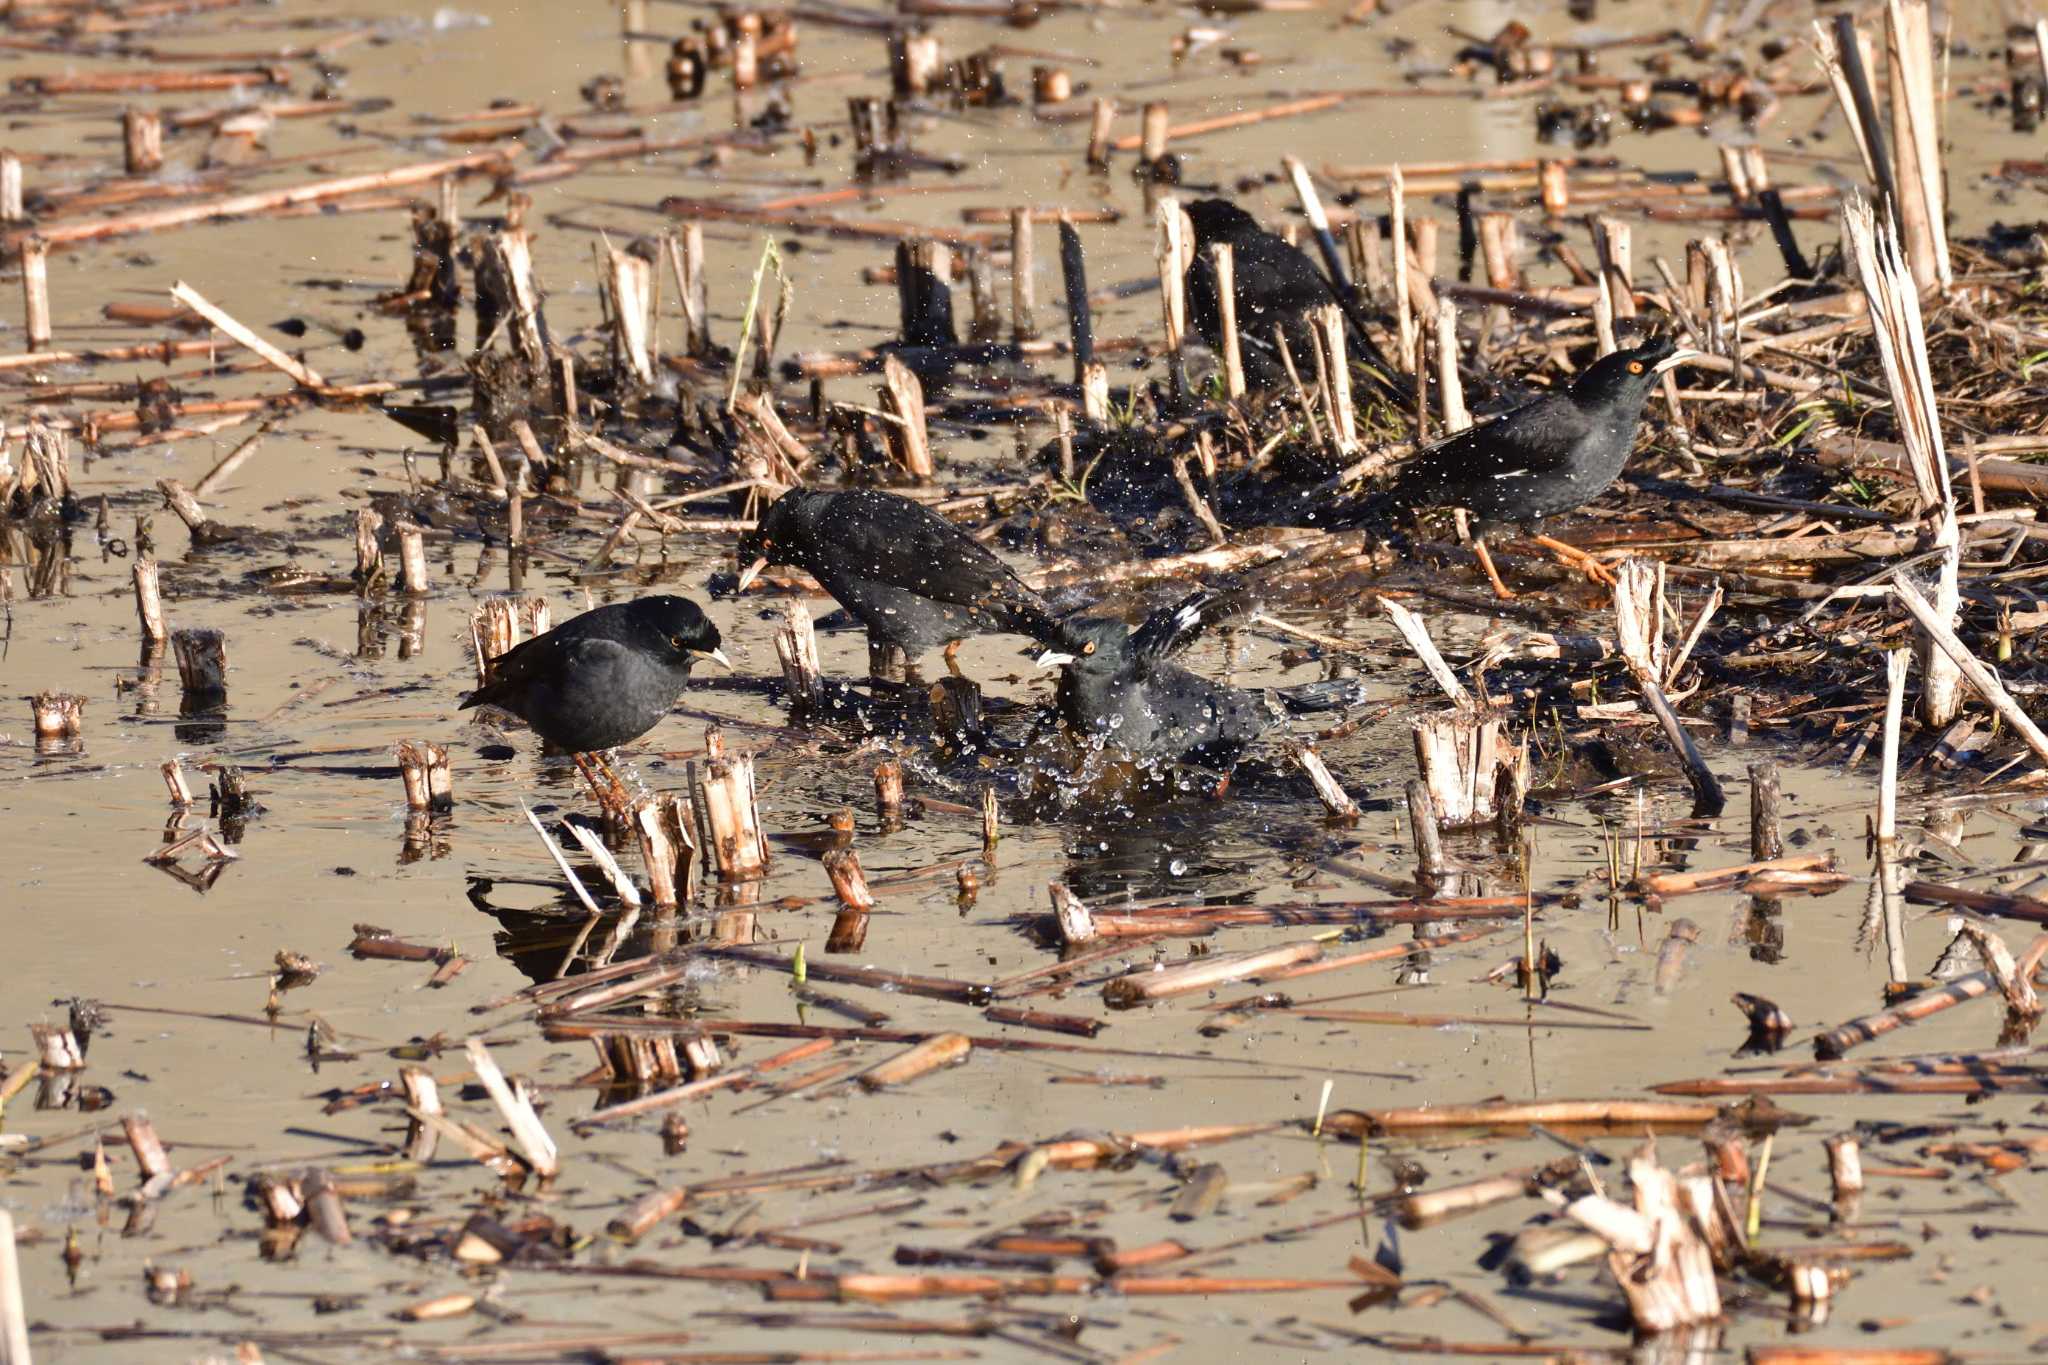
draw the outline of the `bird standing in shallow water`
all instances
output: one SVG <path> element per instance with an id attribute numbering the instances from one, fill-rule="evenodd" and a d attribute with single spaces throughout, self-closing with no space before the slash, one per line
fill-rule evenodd
<path id="1" fill-rule="evenodd" d="M 596 788 L 591 753 L 616 794 L 623 797 L 623 785 L 602 758 L 602 752 L 637 739 L 660 723 L 682 691 L 694 660 L 701 656 L 732 667 L 720 648 L 720 634 L 696 603 L 678 596 L 661 595 L 595 608 L 490 660 L 488 681 L 462 701 L 461 710 L 491 704 L 522 718 L 547 742 L 570 753 Z"/>
<path id="2" fill-rule="evenodd" d="M 1628 460 L 1648 395 L 1663 373 L 1699 354 L 1657 338 L 1597 360 L 1566 389 L 1546 395 L 1425 450 L 1401 467 L 1382 500 L 1406 509 L 1462 508 L 1476 518 L 1475 549 L 1499 597 L 1513 597 L 1499 578 L 1485 549 L 1482 528 L 1485 524 L 1527 526 L 1587 504 L 1613 484 Z M 1597 578 L 1606 573 L 1589 555 L 1541 535 L 1537 541 Z"/>
<path id="3" fill-rule="evenodd" d="M 807 572 L 866 627 L 871 642 L 900 648 L 911 659 L 943 643 L 949 671 L 957 675 L 958 642 L 969 635 L 993 631 L 1022 633 L 1054 647 L 1064 647 L 1068 637 L 1041 599 L 989 550 L 922 504 L 877 490 L 833 492 L 793 489 L 772 504 L 738 545 L 742 593 L 769 564 L 790 564 Z"/>
<path id="4" fill-rule="evenodd" d="M 1270 690 L 1248 690 L 1210 681 L 1171 661 L 1211 625 L 1249 613 L 1253 604 L 1241 595 L 1200 590 L 1175 605 L 1154 612 L 1134 630 L 1118 620 L 1104 618 L 1069 620 L 1067 630 L 1091 649 L 1084 655 L 1048 651 L 1037 662 L 1062 669 L 1054 700 L 1060 718 L 1083 742 L 1116 747 L 1147 763 L 1185 763 L 1228 769 L 1251 743 L 1282 725 L 1291 713 L 1334 709 L 1358 700 L 1360 685 L 1350 680 Z"/>
<path id="5" fill-rule="evenodd" d="M 1222 199 L 1200 199 L 1183 206 L 1194 228 L 1195 252 L 1185 276 L 1189 317 L 1211 350 L 1222 352 L 1222 321 L 1217 277 L 1208 248 L 1221 242 L 1232 246 L 1233 301 L 1247 383 L 1258 390 L 1291 384 L 1275 335 L 1278 328 L 1296 369 L 1313 383 L 1315 343 L 1308 314 L 1320 307 L 1337 303 L 1351 320 L 1346 350 L 1372 371 L 1375 385 L 1391 399 L 1406 398 L 1405 388 L 1343 298 L 1305 253 L 1259 225 L 1251 215 Z"/>

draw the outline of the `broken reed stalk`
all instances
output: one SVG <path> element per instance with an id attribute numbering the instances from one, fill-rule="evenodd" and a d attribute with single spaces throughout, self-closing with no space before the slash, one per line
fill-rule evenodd
<path id="1" fill-rule="evenodd" d="M 82 731 L 82 716 L 86 699 L 74 694 L 42 691 L 30 698 L 34 734 L 40 740 L 79 738 Z"/>
<path id="2" fill-rule="evenodd" d="M 800 598 L 790 597 L 784 602 L 784 619 L 774 635 L 774 645 L 785 682 L 790 690 L 794 706 L 801 708 L 814 707 L 820 698 L 822 681 L 815 631 L 810 613 Z"/>
<path id="3" fill-rule="evenodd" d="M 1176 198 L 1169 195 L 1160 197 L 1156 207 L 1156 255 L 1171 392 L 1177 401 L 1187 394 L 1184 346 L 1186 315 L 1184 272 L 1192 242 L 1187 219 Z"/>
<path id="4" fill-rule="evenodd" d="M 205 628 L 184 628 L 172 632 L 171 641 L 180 677 L 181 688 L 188 700 L 215 701 L 225 698 L 227 690 L 225 637 L 221 631 Z"/>
<path id="5" fill-rule="evenodd" d="M 239 443 L 192 487 L 193 497 L 202 498 L 210 496 L 248 459 L 259 450 L 275 424 L 274 419 L 265 419 L 255 431 Z"/>
<path id="6" fill-rule="evenodd" d="M 122 1117 L 123 1136 L 135 1158 L 145 1185 L 171 1177 L 173 1170 L 168 1155 L 148 1116 L 138 1111 Z"/>
<path id="7" fill-rule="evenodd" d="M 305 388 L 318 389 L 327 387 L 326 380 L 316 371 L 283 351 L 200 294 L 181 280 L 173 286 L 170 292 L 173 299 L 196 312 L 218 329 Z"/>
<path id="8" fill-rule="evenodd" d="M 1111 143 L 1118 107 L 1113 99 L 1099 96 L 1093 103 L 1089 139 L 1086 152 L 1086 164 L 1092 169 L 1106 169 L 1109 163 Z"/>
<path id="9" fill-rule="evenodd" d="M 696 813 L 707 829 L 709 857 L 722 881 L 747 881 L 766 875 L 770 860 L 767 839 L 759 819 L 755 789 L 754 763 L 751 755 L 727 754 L 722 731 L 715 728 L 707 729 L 702 773 L 696 780 Z"/>
<path id="10" fill-rule="evenodd" d="M 1098 935 L 1091 910 L 1062 883 L 1049 883 L 1046 890 L 1053 907 L 1055 931 L 1062 944 L 1071 947 L 1088 943 L 1096 939 Z"/>
<path id="11" fill-rule="evenodd" d="M 673 907 L 695 897 L 696 848 L 690 832 L 693 822 L 687 798 L 680 793 L 668 792 L 641 798 L 629 810 L 649 882 L 651 898 L 657 907 Z"/>
<path id="12" fill-rule="evenodd" d="M 1953 279 L 1946 231 L 1934 43 L 1928 0 L 1887 0 L 1886 13 L 1887 85 L 1890 105 L 1894 175 L 1906 255 L 1917 290 L 1951 287 Z"/>
<path id="13" fill-rule="evenodd" d="M 417 813 L 443 813 L 453 809 L 452 785 L 447 746 L 423 741 L 405 740 L 396 746 L 408 810 Z"/>
<path id="14" fill-rule="evenodd" d="M 1773 761 L 1766 760 L 1749 765 L 1751 842 L 1751 859 L 1758 862 L 1773 860 L 1782 857 L 1781 814 L 1782 790 L 1777 766 Z"/>
<path id="15" fill-rule="evenodd" d="M 1199 456 L 1191 456 L 1185 459 L 1172 460 L 1173 473 L 1184 502 L 1203 527 L 1211 545 L 1222 547 L 1228 544 L 1229 535 L 1196 484 L 1192 470 Z"/>
<path id="16" fill-rule="evenodd" d="M 643 902 L 637 887 L 599 836 L 583 824 L 571 821 L 565 823 L 565 827 L 585 853 L 598 867 L 612 887 L 622 905 L 637 913 Z"/>
<path id="17" fill-rule="evenodd" d="M 884 382 L 878 391 L 882 410 L 893 419 L 881 423 L 884 444 L 893 462 L 919 482 L 929 482 L 934 470 L 929 439 L 923 390 L 917 376 L 898 355 L 891 353 L 884 361 Z"/>
<path id="18" fill-rule="evenodd" d="M 965 1034 L 947 1033 L 934 1036 L 872 1066 L 856 1078 L 862 1088 L 871 1091 L 903 1085 L 934 1071 L 964 1063 L 972 1053 L 972 1042 Z"/>
<path id="19" fill-rule="evenodd" d="M 1062 213 L 1058 226 L 1059 254 L 1075 381 L 1082 384 L 1087 369 L 1094 361 L 1093 321 L 1088 292 L 1084 249 L 1079 233 L 1069 215 Z M 977 252 L 977 262 L 985 262 L 987 253 Z"/>
<path id="20" fill-rule="evenodd" d="M 1842 204 L 1842 220 L 1873 323 L 1873 332 L 1919 502 L 1927 546 L 1938 553 L 1932 601 L 1940 623 L 1951 631 L 1960 611 L 1960 537 L 1955 499 L 1937 411 L 1919 299 L 1889 226 L 1878 223 L 1867 201 L 1852 196 Z M 1960 671 L 1923 628 L 1916 653 L 1923 672 L 1921 718 L 1933 727 L 1952 723 L 1961 708 Z"/>
<path id="21" fill-rule="evenodd" d="M 1444 825 L 1458 828 L 1489 821 L 1511 823 L 1519 819 L 1527 782 L 1527 743 L 1509 741 L 1498 714 L 1483 714 L 1462 708 L 1427 715 L 1413 723 L 1413 737 L 1419 770 Z"/>
<path id="22" fill-rule="evenodd" d="M 612 353 L 615 369 L 626 374 L 643 387 L 654 384 L 652 325 L 655 274 L 652 264 L 636 254 L 610 247 L 608 241 L 604 247 L 606 270 L 605 286 L 611 314 Z"/>
<path id="23" fill-rule="evenodd" d="M 188 808 L 193 804 L 194 798 L 180 763 L 173 757 L 160 765 L 160 772 L 166 787 L 168 798 L 175 807 Z"/>
<path id="24" fill-rule="evenodd" d="M 1827 1156 L 1833 1201 L 1839 1204 L 1848 1202 L 1863 1191 L 1865 1184 L 1858 1137 L 1853 1131 L 1824 1138 L 1824 1146 Z"/>
<path id="25" fill-rule="evenodd" d="M 1317 749 L 1311 745 L 1301 745 L 1294 748 L 1295 760 L 1309 778 L 1317 796 L 1332 819 L 1347 823 L 1355 822 L 1360 816 L 1359 808 L 1328 768 Z"/>
<path id="26" fill-rule="evenodd" d="M 1110 417 L 1109 388 L 1108 372 L 1106 366 L 1099 361 L 1084 367 L 1081 380 L 1083 415 L 1090 422 L 1099 426 L 1107 423 Z"/>
<path id="27" fill-rule="evenodd" d="M 0 223 L 19 223 L 26 220 L 22 163 L 17 153 L 0 151 Z"/>
<path id="28" fill-rule="evenodd" d="M 1475 704 L 1472 696 L 1459 680 L 1435 644 L 1420 616 L 1392 597 L 1382 596 L 1380 600 L 1381 609 L 1394 623 L 1404 639 L 1415 652 L 1427 671 L 1455 705 L 1461 708 L 1472 708 Z"/>
<path id="29" fill-rule="evenodd" d="M 1893 592 L 1946 657 L 1951 660 L 1997 714 L 2016 731 L 2038 759 L 2048 764 L 2048 736 L 2032 720 L 1990 669 L 1977 660 L 1931 603 L 1901 577 L 1894 576 Z"/>
<path id="30" fill-rule="evenodd" d="M 1594 298 L 1593 316 L 1596 344 L 1596 357 L 1603 357 L 1612 354 L 1618 349 L 1614 323 L 1614 308 L 1610 283 L 1605 274 L 1596 277 L 1597 291 Z"/>
<path id="31" fill-rule="evenodd" d="M 535 1110 L 531 1098 L 521 1090 L 517 1093 L 495 1061 L 482 1038 L 471 1037 L 465 1041 L 465 1050 L 474 1073 L 499 1110 L 528 1164 L 542 1181 L 551 1180 L 559 1171 L 558 1149 Z"/>
<path id="32" fill-rule="evenodd" d="M 1980 970 L 1954 979 L 1936 988 L 1925 991 L 1893 1007 L 1854 1019 L 1816 1035 L 1813 1044 L 1816 1058 L 1823 1061 L 1840 1059 L 1851 1048 L 1930 1017 L 1973 999 L 1995 992 L 1997 988 L 1991 971 Z"/>
<path id="33" fill-rule="evenodd" d="M 1427 783 L 1417 779 L 1407 782 L 1405 790 L 1419 875 L 1427 891 L 1433 890 L 1435 884 L 1447 874 L 1450 865 L 1445 851 L 1437 812 Z"/>
<path id="34" fill-rule="evenodd" d="M 1634 318 L 1638 313 L 1632 282 L 1632 232 L 1630 223 L 1621 219 L 1601 216 L 1593 220 L 1593 235 L 1600 272 L 1607 281 L 1613 316 L 1617 319 Z"/>
<path id="35" fill-rule="evenodd" d="M 984 785 L 980 794 L 980 810 L 984 860 L 993 862 L 1000 837 L 1000 809 L 994 786 Z"/>
<path id="36" fill-rule="evenodd" d="M 339 1188 L 333 1175 L 325 1169 L 315 1169 L 307 1172 L 300 1182 L 309 1225 L 325 1240 L 334 1245 L 345 1246 L 353 1242 Z"/>
<path id="37" fill-rule="evenodd" d="M 29 1333 L 14 1217 L 10 1211 L 0 1207 L 0 1360 L 7 1365 L 30 1365 Z"/>
<path id="38" fill-rule="evenodd" d="M 706 271 L 703 224 L 693 220 L 683 224 L 664 239 L 664 250 L 671 268 L 684 325 L 683 357 L 696 358 L 707 354 L 711 345 L 708 324 L 708 275 Z"/>
<path id="39" fill-rule="evenodd" d="M 26 349 L 33 354 L 51 349 L 52 337 L 51 317 L 48 292 L 47 245 L 42 237 L 32 235 L 21 242 L 20 257 L 23 284 Z"/>
<path id="40" fill-rule="evenodd" d="M 837 898 L 845 909 L 858 912 L 872 911 L 876 903 L 855 850 L 849 846 L 827 849 L 822 858 L 822 862 Z"/>
<path id="41" fill-rule="evenodd" d="M 1888 850 L 1895 844 L 1897 832 L 1897 794 L 1905 686 L 1910 659 L 1909 650 L 1886 650 L 1887 701 L 1884 714 L 1878 809 L 1875 831 L 1881 847 Z"/>
<path id="42" fill-rule="evenodd" d="M 408 596 L 421 597 L 428 595 L 431 587 L 425 552 L 423 529 L 413 522 L 398 522 L 394 529 L 399 542 L 401 587 Z"/>
<path id="43" fill-rule="evenodd" d="M 1396 314 L 1396 363 L 1405 371 L 1411 371 L 1417 340 L 1417 332 L 1410 293 L 1409 268 L 1406 222 L 1405 181 L 1400 165 L 1389 167 L 1386 189 L 1390 218 L 1390 247 L 1392 254 L 1392 290 Z"/>
<path id="44" fill-rule="evenodd" d="M 1121 1009 L 1219 986 L 1320 959 L 1324 950 L 1321 942 L 1312 940 L 1270 948 L 1212 955 L 1158 970 L 1147 970 L 1113 979 L 1104 986 L 1103 999 L 1110 1007 Z"/>
<path id="45" fill-rule="evenodd" d="M 357 511 L 355 521 L 355 537 L 356 565 L 351 577 L 358 592 L 366 595 L 382 591 L 388 575 L 379 538 L 384 524 L 383 514 L 365 507 Z"/>
<path id="46" fill-rule="evenodd" d="M 82 1070 L 86 1063 L 75 1031 L 63 1025 L 30 1024 L 30 1031 L 37 1054 L 39 1066 L 48 1071 L 61 1072 Z"/>
<path id="47" fill-rule="evenodd" d="M 160 574 L 156 560 L 151 555 L 139 555 L 132 568 L 137 614 L 146 654 L 159 650 L 170 635 L 164 617 L 160 588 Z"/>
<path id="48" fill-rule="evenodd" d="M 1316 343 L 1318 375 L 1327 396 L 1326 408 L 1332 427 L 1332 437 L 1339 458 L 1348 460 L 1359 445 L 1345 335 L 1345 321 L 1340 308 L 1333 303 L 1314 310 L 1309 319 Z"/>
<path id="49" fill-rule="evenodd" d="M 1637 1330 L 1651 1334 L 1713 1321 L 1721 1316 L 1722 1304 L 1712 1255 L 1702 1230 L 1717 1217 L 1710 1178 L 1681 1176 L 1657 1164 L 1653 1138 L 1628 1162 L 1633 1208 L 1596 1193 L 1565 1204 L 1565 1214 L 1609 1242 L 1608 1270 L 1625 1296 Z"/>
<path id="50" fill-rule="evenodd" d="M 1440 296 L 1434 318 L 1434 333 L 1440 410 L 1445 436 L 1457 435 L 1474 425 L 1465 402 L 1459 365 L 1458 312 L 1455 301 Z"/>
<path id="51" fill-rule="evenodd" d="M 437 1082 L 424 1067 L 408 1066 L 400 1069 L 400 1080 L 409 1109 L 431 1117 L 441 1116 L 445 1112 L 439 1094 Z M 406 1151 L 408 1159 L 424 1163 L 432 1160 L 438 1146 L 438 1129 L 416 1118 L 409 1118 Z"/>
<path id="52" fill-rule="evenodd" d="M 900 824 L 903 813 L 904 791 L 904 778 L 902 766 L 897 760 L 889 759 L 876 764 L 873 775 L 878 820 L 887 831 Z"/>
<path id="53" fill-rule="evenodd" d="M 1020 344 L 1036 335 L 1035 314 L 1035 267 L 1032 211 L 1026 206 L 1011 209 L 1011 304 L 1013 339 Z"/>
<path id="54" fill-rule="evenodd" d="M 509 652 L 518 642 L 516 605 L 513 599 L 501 596 L 488 598 L 479 604 L 472 613 L 470 630 L 478 687 L 485 686 L 491 679 L 491 663 Z"/>
<path id="55" fill-rule="evenodd" d="M 530 238 L 524 230 L 509 228 L 485 234 L 480 243 L 477 277 L 477 299 L 480 325 L 484 320 L 482 309 L 509 309 L 496 314 L 499 323 L 507 327 L 513 350 L 535 373 L 546 363 L 546 353 L 538 322 L 538 293 L 534 281 Z"/>
<path id="56" fill-rule="evenodd" d="M 1141 130 L 1137 144 L 1141 165 L 1148 168 L 1158 167 L 1166 155 L 1170 134 L 1170 108 L 1165 101 L 1149 101 L 1141 107 Z M 1129 141 L 1123 137 L 1109 144 L 1112 148 L 1121 146 Z"/>
<path id="57" fill-rule="evenodd" d="M 1350 297 L 1342 259 L 1325 209 L 1307 167 L 1301 159 L 1290 155 L 1282 158 L 1303 213 L 1308 222 L 1328 277 L 1339 299 Z"/>
<path id="58" fill-rule="evenodd" d="M 322 180 L 217 199 L 191 202 L 115 218 L 46 225 L 40 232 L 48 245 L 55 247 L 287 209 L 362 193 L 394 189 L 504 164 L 505 152 L 494 149 L 450 159 L 432 161 L 363 175 Z M 0 238 L 0 254 L 20 251 L 24 234 L 14 233 Z"/>
<path id="59" fill-rule="evenodd" d="M 1229 242 L 1215 242 L 1208 247 L 1215 280 L 1222 345 L 1221 357 L 1227 398 L 1234 402 L 1244 398 L 1247 391 L 1236 312 L 1234 289 L 1234 249 Z"/>
<path id="60" fill-rule="evenodd" d="M 124 163 L 126 174 L 139 177 L 154 173 L 163 166 L 163 122 L 160 114 L 154 110 L 132 107 L 123 111 L 122 120 Z"/>

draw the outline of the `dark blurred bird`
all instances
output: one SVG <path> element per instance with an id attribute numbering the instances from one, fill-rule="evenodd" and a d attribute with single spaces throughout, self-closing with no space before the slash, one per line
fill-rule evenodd
<path id="1" fill-rule="evenodd" d="M 1290 383 L 1274 334 L 1278 328 L 1298 374 L 1311 379 L 1315 372 L 1314 341 L 1309 315 L 1315 309 L 1334 303 L 1344 309 L 1349 323 L 1346 348 L 1352 360 L 1365 365 L 1377 390 L 1398 402 L 1408 399 L 1408 388 L 1365 331 L 1358 311 L 1304 253 L 1276 234 L 1264 230 L 1252 216 L 1223 199 L 1202 199 L 1183 205 L 1194 227 L 1195 251 L 1185 276 L 1189 317 L 1211 350 L 1222 351 L 1222 320 L 1218 282 L 1208 248 L 1223 242 L 1232 246 L 1233 296 L 1240 349 L 1248 386 L 1262 390 Z"/>
<path id="2" fill-rule="evenodd" d="M 1632 450 L 1646 400 L 1663 373 L 1697 355 L 1661 337 L 1599 359 L 1565 389 L 1548 394 L 1427 449 L 1403 465 L 1379 501 L 1403 509 L 1463 508 L 1481 524 L 1533 527 L 1543 519 L 1574 510 L 1602 494 L 1618 478 Z M 1605 573 L 1588 555 L 1541 535 L 1538 542 L 1597 576 Z M 1479 539 L 1477 549 L 1498 594 L 1509 597 Z"/>
<path id="3" fill-rule="evenodd" d="M 1086 744 L 1115 747 L 1146 762 L 1229 768 L 1252 742 L 1282 725 L 1290 714 L 1334 709 L 1360 700 L 1360 684 L 1351 679 L 1279 689 L 1243 689 L 1213 682 L 1171 661 L 1211 626 L 1249 614 L 1255 605 L 1244 595 L 1203 590 L 1153 613 L 1134 630 L 1118 620 L 1105 618 L 1068 620 L 1066 630 L 1090 649 L 1084 654 L 1049 651 L 1038 659 L 1041 666 L 1062 668 L 1054 702 L 1061 721 Z"/>
<path id="4" fill-rule="evenodd" d="M 515 647 L 489 661 L 489 681 L 462 700 L 462 710 L 489 703 L 523 718 L 546 742 L 571 753 L 588 772 L 583 756 L 630 742 L 657 726 L 680 694 L 699 655 L 731 667 L 720 648 L 720 634 L 696 603 L 678 596 L 659 595 L 596 608 Z"/>
<path id="5" fill-rule="evenodd" d="M 878 490 L 835 492 L 794 489 L 780 497 L 740 541 L 737 552 L 742 568 L 737 591 L 742 591 L 770 564 L 788 564 L 806 571 L 865 626 L 872 643 L 894 646 L 913 658 L 943 643 L 949 670 L 957 674 L 956 653 L 959 642 L 969 635 L 998 631 L 1022 633 L 1050 646 L 1065 648 L 1069 638 L 1043 601 L 989 550 L 922 504 Z"/>

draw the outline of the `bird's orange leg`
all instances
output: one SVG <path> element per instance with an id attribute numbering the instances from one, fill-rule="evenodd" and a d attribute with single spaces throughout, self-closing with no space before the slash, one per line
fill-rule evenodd
<path id="1" fill-rule="evenodd" d="M 588 784 L 594 799 L 606 813 L 623 813 L 631 803 L 630 793 L 603 753 L 575 753 L 570 756 Z"/>
<path id="2" fill-rule="evenodd" d="M 950 676 L 963 679 L 966 677 L 958 665 L 958 654 L 962 644 L 961 639 L 953 639 L 946 644 L 943 651 L 943 657 L 945 665 Z"/>
<path id="3" fill-rule="evenodd" d="M 597 760 L 592 755 L 581 752 L 573 752 L 570 757 L 589 787 L 593 797 L 601 807 L 607 804 L 609 793 L 605 779 L 600 774 L 597 767 Z"/>
<path id="4" fill-rule="evenodd" d="M 1591 581 L 1601 586 L 1612 587 L 1617 580 L 1604 563 L 1585 551 L 1548 536 L 1535 535 L 1533 541 L 1548 550 L 1561 562 L 1578 569 Z"/>
<path id="5" fill-rule="evenodd" d="M 1472 544 L 1475 555 L 1498 599 L 1505 601 L 1515 600 L 1517 595 L 1507 587 L 1500 577 L 1483 537 L 1474 536 Z"/>

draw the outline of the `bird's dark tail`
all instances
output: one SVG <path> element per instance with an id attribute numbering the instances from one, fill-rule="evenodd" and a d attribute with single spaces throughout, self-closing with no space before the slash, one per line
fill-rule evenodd
<path id="1" fill-rule="evenodd" d="M 1142 658 L 1163 659 L 1184 651 L 1206 630 L 1248 617 L 1258 610 L 1259 604 L 1255 596 L 1243 589 L 1215 589 L 1203 588 L 1190 594 L 1177 603 L 1154 611 L 1132 633 L 1133 649 Z"/>
<path id="2" fill-rule="evenodd" d="M 1340 710 L 1362 704 L 1367 700 L 1365 683 L 1363 679 L 1347 678 L 1300 684 L 1273 690 L 1273 695 L 1290 714 L 1308 714 Z"/>

